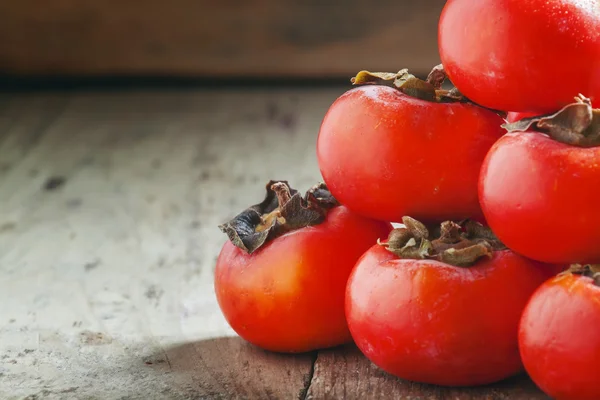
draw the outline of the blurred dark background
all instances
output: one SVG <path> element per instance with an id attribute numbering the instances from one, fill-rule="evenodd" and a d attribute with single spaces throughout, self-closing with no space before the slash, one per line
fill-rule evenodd
<path id="1" fill-rule="evenodd" d="M 263 0 L 148 0 L 144 1 L 122 0 L 24 0 L 0 2 L 0 74 L 4 84 L 22 85 L 50 82 L 101 82 L 136 83 L 189 81 L 220 83 L 231 81 L 251 83 L 306 81 L 319 82 L 345 81 L 360 69 L 394 71 L 405 67 L 422 76 L 439 61 L 436 43 L 438 17 L 445 0 L 379 0 L 375 1 Z"/>

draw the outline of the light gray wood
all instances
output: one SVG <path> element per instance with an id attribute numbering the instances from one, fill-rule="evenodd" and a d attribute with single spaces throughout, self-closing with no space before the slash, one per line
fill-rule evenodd
<path id="1" fill-rule="evenodd" d="M 38 394 L 42 398 L 118 398 L 122 395 L 152 396 L 174 382 L 165 365 L 148 367 L 143 362 L 177 343 L 192 343 L 232 334 L 219 311 L 213 292 L 213 266 L 225 236 L 216 227 L 246 206 L 261 201 L 268 178 L 289 179 L 297 188 L 306 188 L 320 180 L 314 148 L 320 122 L 331 101 L 345 88 L 332 89 L 153 91 L 0 95 L 0 398 Z M 188 385 L 199 390 L 189 375 L 174 390 Z"/>
<path id="2" fill-rule="evenodd" d="M 297 189 L 305 189 L 320 180 L 315 154 L 315 142 L 321 120 L 329 105 L 346 87 L 313 89 L 215 90 L 0 94 L 0 398 L 39 399 L 351 399 L 384 398 L 413 399 L 545 399 L 528 379 L 517 379 L 483 389 L 444 389 L 400 381 L 375 368 L 353 346 L 288 357 L 265 352 L 237 339 L 219 312 L 212 286 L 214 263 L 225 237 L 216 227 L 245 207 L 262 199 L 267 179 L 288 179 Z"/>

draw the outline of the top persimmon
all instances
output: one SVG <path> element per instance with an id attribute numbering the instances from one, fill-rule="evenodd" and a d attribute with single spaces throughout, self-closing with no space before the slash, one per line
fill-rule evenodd
<path id="1" fill-rule="evenodd" d="M 486 107 L 500 110 L 520 112 L 555 112 L 581 93 L 595 101 L 600 95 L 600 4 L 597 0 L 448 0 L 442 13 L 439 24 L 439 50 L 442 62 L 450 79 L 467 98 Z"/>
<path id="2" fill-rule="evenodd" d="M 501 127 L 503 119 L 494 112 L 460 100 L 452 102 L 452 93 L 443 94 L 444 99 L 439 99 L 441 90 L 435 91 L 431 86 L 440 85 L 439 81 L 431 85 L 401 72 L 397 75 L 403 76 L 399 88 L 380 85 L 366 85 L 346 92 L 333 103 L 322 122 L 317 145 L 317 153 L 320 170 L 329 189 L 336 198 L 350 209 L 365 216 L 386 221 L 398 221 L 407 214 L 426 222 L 437 222 L 470 218 L 481 219 L 481 212 L 477 196 L 477 184 L 480 167 L 487 152 L 504 131 Z M 373 74 L 368 80 L 394 78 L 392 74 Z M 362 72 L 357 77 L 360 82 L 365 80 Z"/>

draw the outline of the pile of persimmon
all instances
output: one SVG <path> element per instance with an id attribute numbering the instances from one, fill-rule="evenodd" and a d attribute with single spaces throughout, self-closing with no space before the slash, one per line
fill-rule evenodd
<path id="1" fill-rule="evenodd" d="M 403 379 L 446 386 L 465 386 L 492 383 L 526 371 L 540 388 L 557 399 L 600 399 L 600 371 L 595 365 L 600 358 L 600 206 L 600 110 L 593 107 L 600 99 L 600 2 L 589 0 L 447 0 L 439 22 L 439 49 L 442 62 L 423 80 L 404 70 L 394 73 L 360 72 L 351 80 L 356 87 L 339 96 L 325 115 L 317 140 L 317 158 L 324 182 L 301 194 L 284 181 L 269 181 L 265 199 L 219 227 L 229 236 L 219 256 L 215 272 L 215 292 L 224 317 L 241 337 L 267 350 L 295 353 L 355 342 L 364 355 L 382 369 Z"/>

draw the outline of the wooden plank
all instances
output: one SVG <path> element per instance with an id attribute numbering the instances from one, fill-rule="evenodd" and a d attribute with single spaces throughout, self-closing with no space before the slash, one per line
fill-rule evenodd
<path id="1" fill-rule="evenodd" d="M 166 350 L 172 371 L 179 376 L 179 381 L 189 388 L 188 394 L 193 398 L 226 399 L 303 399 L 311 379 L 312 368 L 316 353 L 311 353 L 296 355 L 284 355 L 267 352 L 259 349 L 238 338 L 220 338 L 194 343 L 188 343 Z M 174 387 L 183 387 L 180 383 Z"/>
<path id="2" fill-rule="evenodd" d="M 314 374 L 308 392 L 307 399 L 366 399 L 394 399 L 403 400 L 416 399 L 439 400 L 452 400 L 456 399 L 465 400 L 475 399 L 498 400 L 545 400 L 550 399 L 544 394 L 526 377 L 520 376 L 496 384 L 474 388 L 445 388 L 404 381 L 396 378 L 382 371 L 367 360 L 354 345 L 342 348 L 323 351 L 319 353 L 314 369 Z"/>
<path id="3" fill-rule="evenodd" d="M 217 382 L 231 382 L 225 371 L 227 363 L 234 365 L 242 350 L 238 342 L 217 342 L 215 346 L 226 364 L 207 364 L 206 369 L 222 369 L 223 376 L 196 380 L 201 367 L 185 354 L 218 358 L 205 340 L 234 335 L 218 309 L 213 288 L 213 266 L 225 238 L 216 226 L 263 197 L 264 185 L 270 178 L 287 178 L 297 187 L 308 188 L 320 179 L 315 153 L 316 134 L 325 109 L 344 88 L 327 89 L 263 90 L 161 90 L 0 94 L 0 292 L 6 301 L 0 302 L 0 398 L 21 397 L 119 399 L 157 398 L 155 394 L 172 387 L 168 398 L 187 398 L 187 390 L 205 393 L 224 390 Z M 268 370 L 269 356 L 262 359 L 250 350 L 247 360 L 258 357 L 259 375 Z M 172 372 L 166 362 L 146 365 L 166 353 L 176 373 Z M 191 343 L 189 348 L 170 351 L 178 343 Z"/>
<path id="4" fill-rule="evenodd" d="M 263 183 L 271 178 L 288 179 L 298 188 L 307 188 L 320 179 L 315 156 L 316 135 L 325 110 L 346 87 L 284 90 L 165 90 L 52 93 L 0 94 L 0 292 L 7 301 L 0 302 L 0 398 L 76 399 L 167 399 L 293 398 L 400 399 L 545 399 L 529 380 L 513 380 L 484 389 L 442 389 L 400 381 L 376 369 L 352 347 L 320 352 L 309 382 L 314 355 L 284 356 L 266 353 L 235 338 L 222 338 L 234 335 L 220 313 L 213 291 L 213 266 L 225 236 L 215 227 L 264 195 Z"/>
<path id="5" fill-rule="evenodd" d="M 217 1 L 207 0 L 147 0 L 142 3 L 134 0 L 65 0 L 59 1 L 24 0 L 0 2 L 0 72 L 17 74 L 138 75 L 292 77 L 351 76 L 361 69 L 396 71 L 406 66 L 420 73 L 425 72 L 438 63 L 437 38 L 437 22 L 445 0 L 378 0 L 367 2 L 356 0 L 341 2 L 278 0 Z"/>

